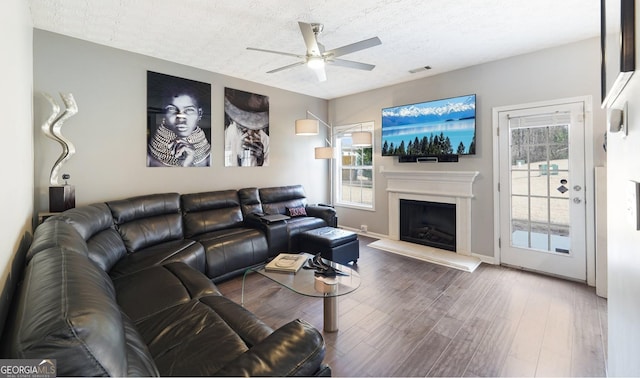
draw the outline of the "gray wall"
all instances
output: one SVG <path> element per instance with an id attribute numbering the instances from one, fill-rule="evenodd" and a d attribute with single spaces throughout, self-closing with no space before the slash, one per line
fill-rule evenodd
<path id="1" fill-rule="evenodd" d="M 339 207 L 340 223 L 358 228 L 367 223 L 369 232 L 388 235 L 388 208 L 385 175 L 378 172 L 381 165 L 387 170 L 480 171 L 474 185 L 475 198 L 472 203 L 472 253 L 493 256 L 493 161 L 492 108 L 502 106 L 578 96 L 591 95 L 594 101 L 594 143 L 595 165 L 603 164 L 605 158 L 602 148 L 604 125 L 604 114 L 600 109 L 600 54 L 599 39 L 591 39 L 577 43 L 480 65 L 439 75 L 336 99 L 329 101 L 329 116 L 334 125 L 359 123 L 372 120 L 375 124 L 375 142 L 374 163 L 377 167 L 375 175 L 375 217 L 368 211 Z M 477 155 L 461 157 L 459 163 L 427 163 L 417 164 L 399 163 L 395 157 L 380 157 L 380 126 L 381 108 L 473 93 L 477 94 Z"/>
<path id="2" fill-rule="evenodd" d="M 322 144 L 322 139 L 292 139 L 292 120 L 303 116 L 306 108 L 320 115 L 325 103 L 219 75 L 89 44 L 35 30 L 37 90 L 74 92 L 79 103 L 80 113 L 66 124 L 63 132 L 73 140 L 79 151 L 63 169 L 74 176 L 72 181 L 77 187 L 79 202 L 88 202 L 151 190 L 231 187 L 256 179 L 264 183 L 298 180 L 309 175 L 320 177 L 328 165 L 314 165 L 311 147 Z M 278 172 L 274 164 L 265 175 L 252 167 L 246 173 L 234 168 L 227 175 L 221 164 L 222 153 L 215 158 L 213 167 L 175 172 L 144 173 L 144 104 L 144 72 L 148 69 L 213 82 L 215 111 L 221 112 L 221 92 L 224 85 L 252 90 L 292 102 L 281 103 L 278 118 L 282 129 L 277 133 L 285 139 L 279 145 L 287 151 L 298 153 L 303 162 L 290 161 L 283 153 L 279 159 L 286 162 L 290 168 L 312 166 L 296 171 L 298 176 Z M 554 98 L 590 94 L 594 97 L 595 162 L 600 165 L 604 159 L 600 149 L 604 119 L 599 109 L 598 42 L 594 40 L 493 63 L 331 101 L 331 119 L 336 124 L 375 120 L 379 142 L 379 112 L 381 107 L 465 93 L 477 93 L 479 104 L 479 154 L 452 166 L 457 170 L 479 170 L 482 174 L 475 186 L 478 196 L 474 201 L 474 240 L 479 252 L 490 254 L 491 223 L 479 215 L 492 217 L 491 176 L 491 154 L 490 117 L 491 107 Z M 0 260 L 2 283 L 8 279 L 12 259 L 30 232 L 33 207 L 33 137 L 37 140 L 36 195 L 37 210 L 46 209 L 45 193 L 50 168 L 60 152 L 57 144 L 41 136 L 31 114 L 32 98 L 32 33 L 28 6 L 20 0 L 8 0 L 0 14 L 0 29 L 5 47 L 13 53 L 3 56 L 0 81 L 13 90 L 0 92 L 2 103 L 12 110 L 0 125 L 11 141 L 3 146 L 8 163 L 1 166 L 0 172 L 8 183 L 0 189 L 0 207 L 12 217 L 3 217 L 0 226 Z M 640 303 L 637 298 L 640 291 L 640 234 L 628 222 L 626 197 L 611 189 L 608 200 L 609 264 L 608 334 L 609 376 L 640 376 Z M 636 75 L 623 95 L 629 99 L 629 136 L 608 135 L 608 186 L 627 188 L 631 180 L 639 180 L 640 161 L 637 157 L 640 149 L 640 76 Z M 356 226 L 366 221 L 374 232 L 387 233 L 385 179 L 377 174 L 376 217 L 368 213 L 340 208 L 341 222 Z M 390 169 L 408 169 L 389 158 L 382 158 L 378 155 L 375 163 Z M 449 164 L 420 166 L 429 170 L 452 169 Z M 314 191 L 324 185 L 307 178 Z M 214 151 L 221 151 L 222 143 L 214 141 Z M 43 112 L 41 100 L 35 111 Z M 478 232 L 478 228 L 486 231 L 486 238 Z M 182 179 L 196 182 L 179 183 Z"/>
<path id="3" fill-rule="evenodd" d="M 640 234 L 631 218 L 628 210 L 633 203 L 630 194 L 634 187 L 632 180 L 640 182 L 640 75 L 636 72 L 615 106 L 622 107 L 623 102 L 628 101 L 629 133 L 625 138 L 621 133 L 608 135 L 607 163 L 608 211 L 608 334 L 609 376 L 640 377 L 640 295 Z M 640 29 L 636 28 L 636 68 L 640 59 Z M 636 8 L 636 21 L 640 16 L 640 8 Z"/>
<path id="4" fill-rule="evenodd" d="M 250 186 L 267 186 L 300 183 L 304 185 L 312 201 L 326 201 L 328 196 L 328 161 L 313 159 L 313 147 L 323 144 L 323 137 L 294 137 L 293 126 L 295 119 L 304 117 L 307 109 L 329 120 L 335 125 L 374 121 L 376 146 L 375 155 L 375 216 L 365 210 L 338 208 L 340 225 L 356 228 L 365 223 L 373 234 L 388 235 L 388 209 L 385 176 L 379 173 L 379 167 L 396 170 L 411 169 L 480 171 L 473 188 L 476 194 L 472 207 L 473 252 L 484 256 L 493 256 L 492 111 L 492 107 L 578 96 L 591 95 L 594 100 L 594 137 L 595 165 L 601 165 L 605 159 L 601 147 L 604 128 L 604 116 L 598 105 L 600 94 L 599 63 L 599 39 L 593 39 L 362 93 L 326 101 L 144 56 L 102 46 L 39 30 L 34 30 L 34 62 L 35 118 L 36 130 L 48 115 L 48 108 L 39 93 L 73 92 L 81 111 L 64 125 L 63 132 L 76 146 L 77 152 L 62 170 L 72 175 L 71 183 L 76 186 L 77 203 L 82 204 L 133 195 L 163 191 L 190 192 Z M 213 133 L 213 166 L 209 168 L 147 168 L 145 162 L 146 70 L 212 83 Z M 398 164 L 396 158 L 380 156 L 380 110 L 384 107 L 471 93 L 477 94 L 478 104 L 477 156 L 462 157 L 460 163 L 420 164 Z M 222 95 L 225 86 L 246 90 L 269 96 L 271 105 L 271 166 L 259 168 L 224 168 L 223 163 Z M 35 132 L 35 160 L 36 210 L 45 211 L 48 204 L 48 178 L 52 164 L 61 152 L 58 144 Z"/>
<path id="5" fill-rule="evenodd" d="M 33 200 L 33 147 L 32 104 L 32 27 L 28 4 L 21 0 L 10 0 L 3 3 L 0 15 L 0 31 L 4 52 L 0 61 L 0 82 L 2 86 L 0 93 L 0 102 L 4 109 L 0 129 L 3 136 L 3 162 L 0 166 L 0 174 L 2 181 L 0 188 L 0 207 L 4 216 L 0 220 L 0 281 L 2 296 L 0 300 L 0 324 L 4 324 L 4 320 L 7 302 L 18 277 L 17 272 L 12 270 L 22 262 L 19 258 L 14 260 L 14 256 L 21 256 L 30 240 L 32 228 Z"/>
<path id="6" fill-rule="evenodd" d="M 313 146 L 322 144 L 323 137 L 295 137 L 294 132 L 295 119 L 304 118 L 307 109 L 322 117 L 328 112 L 326 101 L 186 66 L 123 51 L 36 29 L 33 44 L 34 57 L 35 187 L 35 208 L 39 211 L 48 211 L 48 191 L 50 170 L 61 152 L 61 146 L 38 130 L 49 115 L 50 107 L 40 93 L 47 92 L 61 103 L 57 92 L 72 92 L 79 107 L 79 113 L 65 122 L 61 132 L 75 145 L 77 151 L 63 167 L 60 173 L 70 173 L 70 184 L 75 186 L 77 205 L 143 194 L 174 191 L 184 193 L 255 186 L 259 187 L 295 184 L 303 184 L 311 202 L 324 202 L 328 196 L 325 174 L 327 163 L 313 159 Z M 146 74 L 147 70 L 209 83 L 212 88 L 212 166 L 205 168 L 146 168 Z M 270 165 L 266 167 L 224 167 L 224 133 L 223 93 L 225 86 L 270 96 Z"/>
<path id="7" fill-rule="evenodd" d="M 314 181 L 328 168 L 326 164 L 315 165 L 311 147 L 322 144 L 322 139 L 293 139 L 292 120 L 303 117 L 305 108 L 321 115 L 326 105 L 321 101 L 186 67 L 85 43 L 35 30 L 36 90 L 54 94 L 60 91 L 74 92 L 81 112 L 66 124 L 63 132 L 73 140 L 79 151 L 63 169 L 72 174 L 80 203 L 157 190 L 194 190 L 245 185 L 252 181 L 261 184 L 303 181 L 315 193 L 322 193 L 323 182 Z M 478 194 L 474 202 L 474 243 L 479 253 L 491 254 L 492 218 L 490 113 L 492 107 L 547 99 L 589 94 L 594 98 L 595 164 L 603 163 L 602 145 L 603 116 L 597 105 L 599 96 L 598 40 L 589 41 L 506 60 L 330 101 L 331 120 L 336 124 L 375 120 L 379 142 L 380 107 L 468 93 L 478 93 L 479 115 L 478 154 L 453 165 L 438 164 L 419 167 L 431 170 L 478 170 L 482 173 L 474 188 Z M 278 120 L 279 147 L 284 150 L 270 168 L 239 170 L 222 168 L 221 131 L 215 133 L 214 152 L 219 151 L 212 168 L 148 171 L 144 165 L 144 72 L 148 69 L 213 83 L 213 109 L 219 113 L 222 88 L 226 85 L 272 96 L 279 109 L 272 108 Z M 13 216 L 2 218 L 0 226 L 0 260 L 2 283 L 8 278 L 12 259 L 31 230 L 33 179 L 33 139 L 35 133 L 37 161 L 35 165 L 37 210 L 45 210 L 49 170 L 60 152 L 58 145 L 38 133 L 40 121 L 33 125 L 31 111 L 32 55 L 31 28 L 28 6 L 20 0 L 8 0 L 0 14 L 0 28 L 5 46 L 12 53 L 3 55 L 0 81 L 13 90 L 0 92 L 2 103 L 10 109 L 0 127 L 12 141 L 3 145 L 7 162 L 0 170 L 5 183 L 0 190 L 0 204 L 4 212 Z M 640 291 L 640 233 L 628 222 L 626 196 L 610 189 L 608 199 L 609 265 L 608 334 L 609 376 L 640 376 L 640 303 L 637 298 Z M 640 76 L 635 75 L 624 94 L 629 102 L 629 136 L 608 135 L 608 186 L 628 189 L 631 180 L 640 180 L 640 115 Z M 387 234 L 385 178 L 377 174 L 376 217 L 369 212 L 340 208 L 341 222 L 356 227 L 366 221 L 372 231 Z M 391 159 L 378 156 L 375 163 L 390 169 L 409 169 Z M 43 105 L 36 94 L 37 122 L 42 120 Z M 294 169 L 297 175 L 293 177 L 286 171 Z"/>

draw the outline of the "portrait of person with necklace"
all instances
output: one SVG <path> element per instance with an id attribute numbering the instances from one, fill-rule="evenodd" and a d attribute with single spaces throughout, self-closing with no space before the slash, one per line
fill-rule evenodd
<path id="1" fill-rule="evenodd" d="M 180 81 L 192 82 L 184 79 L 168 77 L 173 79 L 162 78 L 162 105 L 158 113 L 162 114 L 161 121 L 148 141 L 147 156 L 147 167 L 201 167 L 210 166 L 211 148 L 209 138 L 199 124 L 204 115 L 203 106 L 199 99 L 198 92 L 185 83 L 178 85 Z M 199 83 L 205 85 L 209 84 Z"/>

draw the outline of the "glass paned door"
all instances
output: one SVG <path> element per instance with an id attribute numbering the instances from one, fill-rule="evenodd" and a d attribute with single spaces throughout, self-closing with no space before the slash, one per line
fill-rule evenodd
<path id="1" fill-rule="evenodd" d="M 511 242 L 514 246 L 541 250 L 553 253 L 568 253 L 570 241 L 569 212 L 569 190 L 566 185 L 569 174 L 568 158 L 569 154 L 569 145 L 568 141 L 569 129 L 568 125 L 569 117 L 556 116 L 547 123 L 562 121 L 565 117 L 567 124 L 517 127 L 510 128 L 511 170 L 511 200 L 512 204 L 511 233 Z"/>
<path id="2" fill-rule="evenodd" d="M 586 279 L 585 223 L 586 209 L 584 202 L 584 114 L 582 102 L 532 108 L 499 113 L 500 163 L 500 219 L 501 263 L 582 280 Z"/>

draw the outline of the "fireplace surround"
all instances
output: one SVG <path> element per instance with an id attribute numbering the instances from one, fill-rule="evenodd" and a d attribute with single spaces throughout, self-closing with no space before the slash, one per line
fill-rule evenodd
<path id="1" fill-rule="evenodd" d="M 382 174 L 387 178 L 387 186 L 389 213 L 389 239 L 394 240 L 400 240 L 400 199 L 454 204 L 456 209 L 456 253 L 460 255 L 471 256 L 471 202 L 473 198 L 473 183 L 478 174 L 478 171 L 421 171 L 413 170 L 391 171 L 382 170 Z"/>

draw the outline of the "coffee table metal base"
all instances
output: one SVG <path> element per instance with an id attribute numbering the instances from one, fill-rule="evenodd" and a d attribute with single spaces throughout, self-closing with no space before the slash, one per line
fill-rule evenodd
<path id="1" fill-rule="evenodd" d="M 338 331 L 338 315 L 337 306 L 338 308 L 337 296 L 331 297 L 324 297 L 324 331 L 330 333 Z"/>

